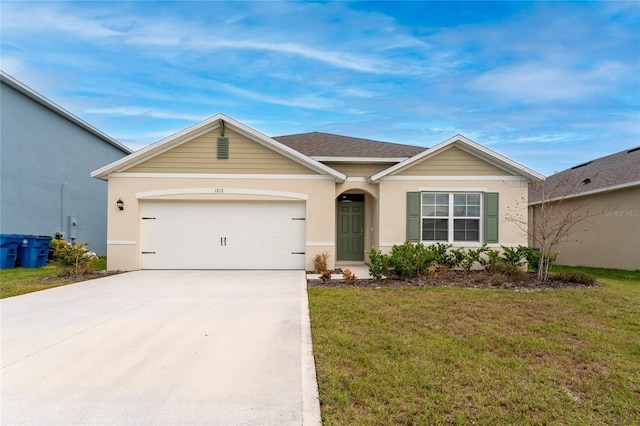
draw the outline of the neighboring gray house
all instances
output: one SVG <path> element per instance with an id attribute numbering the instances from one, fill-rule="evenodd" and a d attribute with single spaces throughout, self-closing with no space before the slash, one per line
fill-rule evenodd
<path id="1" fill-rule="evenodd" d="M 53 236 L 62 230 L 67 241 L 87 242 L 92 250 L 100 254 L 106 254 L 107 220 L 107 183 L 90 177 L 90 172 L 105 164 L 119 159 L 132 152 L 126 147 L 0 70 L 0 232 L 4 234 L 25 234 Z"/>
<path id="2" fill-rule="evenodd" d="M 640 145 L 629 149 L 582 163 L 548 177 L 543 182 L 529 187 L 529 235 L 540 234 L 541 224 L 546 217 L 554 224 L 568 217 L 578 218 L 575 226 L 557 248 L 558 255 L 556 263 L 564 265 L 636 270 L 640 269 Z M 536 242 L 530 237 L 530 246 L 537 247 Z"/>

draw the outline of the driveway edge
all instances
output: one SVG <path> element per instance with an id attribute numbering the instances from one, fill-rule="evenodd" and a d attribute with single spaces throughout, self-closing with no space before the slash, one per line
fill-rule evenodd
<path id="1" fill-rule="evenodd" d="M 319 396 L 312 342 L 310 317 L 308 300 L 306 276 L 303 271 L 301 274 L 301 366 L 302 396 L 302 418 L 304 426 L 317 426 L 321 425 L 321 417 Z"/>

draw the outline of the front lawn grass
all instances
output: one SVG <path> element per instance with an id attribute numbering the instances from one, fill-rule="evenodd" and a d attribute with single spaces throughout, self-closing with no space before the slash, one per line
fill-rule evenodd
<path id="1" fill-rule="evenodd" d="M 73 283 L 79 280 L 69 277 L 59 277 L 63 269 L 54 263 L 49 263 L 45 266 L 40 268 L 24 268 L 20 267 L 0 270 L 0 298 L 10 297 Z M 106 256 L 100 256 L 94 265 L 94 270 L 102 270 L 106 269 Z M 84 280 L 91 278 L 90 276 L 81 278 Z"/>
<path id="2" fill-rule="evenodd" d="M 559 425 L 590 424 L 640 424 L 640 271 L 591 270 L 605 286 L 585 289 L 569 289 L 526 292 L 448 288 L 349 288 L 309 287 L 308 292 L 323 425 L 445 424 L 554 424 Z"/>

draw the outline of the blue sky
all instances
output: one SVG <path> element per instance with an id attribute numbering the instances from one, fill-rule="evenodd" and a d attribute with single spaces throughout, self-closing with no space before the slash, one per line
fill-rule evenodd
<path id="1" fill-rule="evenodd" d="M 229 2 L 13 2 L 1 1 L 1 69 L 134 150 L 221 112 L 271 136 L 317 131 L 430 147 L 459 133 L 546 175 L 594 158 L 640 145 L 640 2 Z"/>

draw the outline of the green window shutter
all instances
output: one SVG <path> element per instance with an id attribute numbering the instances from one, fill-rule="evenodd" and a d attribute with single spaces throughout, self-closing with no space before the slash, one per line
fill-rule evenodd
<path id="1" fill-rule="evenodd" d="M 228 159 L 229 157 L 229 138 L 225 137 L 221 137 L 217 138 L 217 158 L 220 159 Z"/>
<path id="2" fill-rule="evenodd" d="M 421 240 L 420 235 L 420 221 L 421 211 L 420 192 L 407 192 L 406 215 L 407 216 L 406 223 L 406 237 L 407 241 L 418 242 Z"/>
<path id="3" fill-rule="evenodd" d="M 484 193 L 484 243 L 498 243 L 499 241 L 498 233 L 499 227 L 499 193 Z"/>

